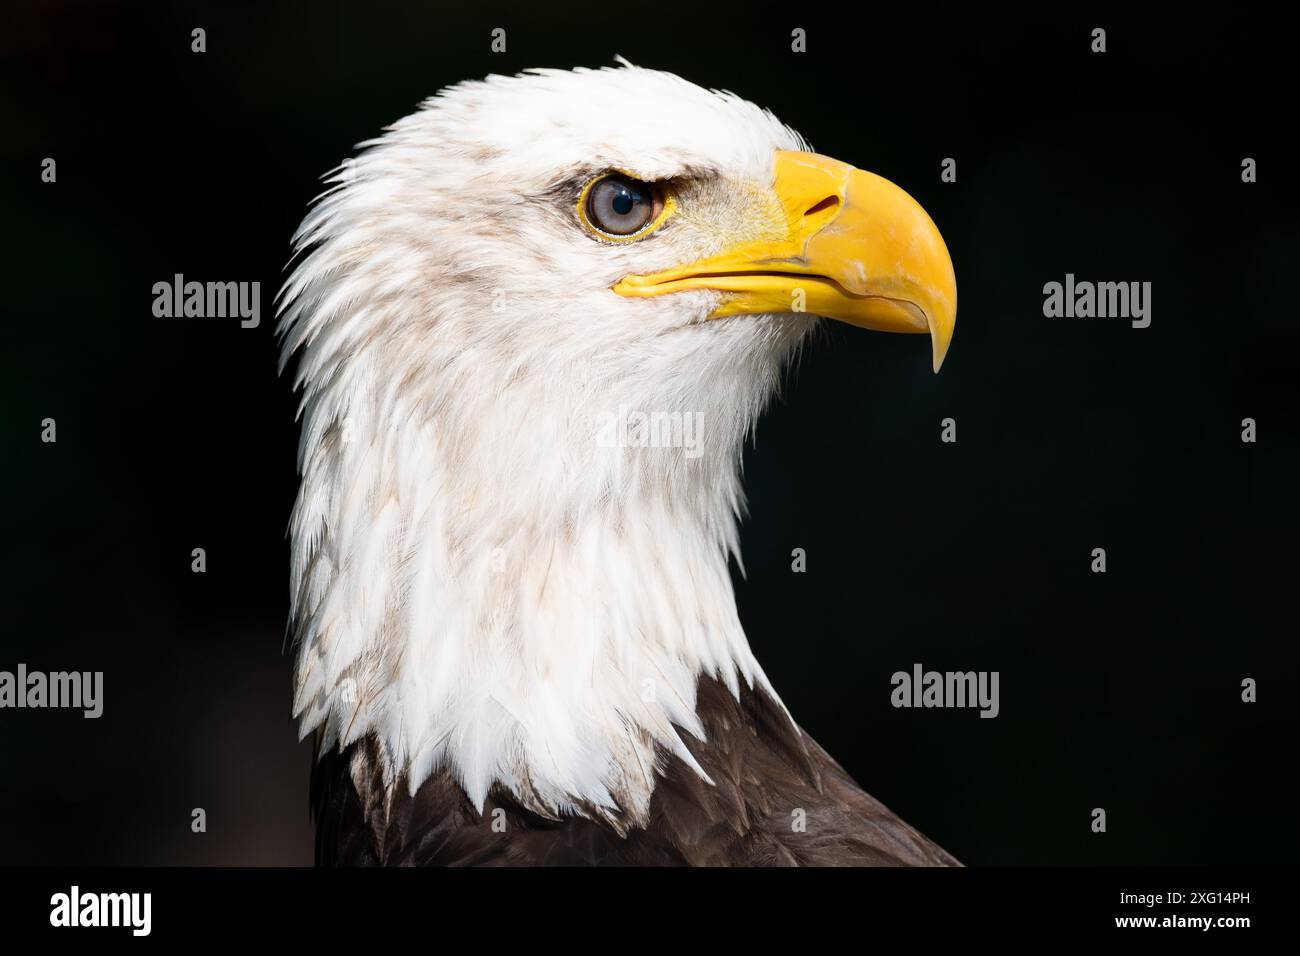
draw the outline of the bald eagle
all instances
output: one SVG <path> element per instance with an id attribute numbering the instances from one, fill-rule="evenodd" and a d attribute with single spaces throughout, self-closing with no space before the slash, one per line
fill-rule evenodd
<path id="1" fill-rule="evenodd" d="M 294 237 L 295 263 L 280 295 L 282 366 L 294 357 L 301 398 L 300 488 L 290 523 L 294 714 L 315 745 L 312 796 L 318 864 L 955 864 L 955 860 L 868 795 L 791 718 L 751 651 L 736 611 L 728 560 L 738 554 L 741 449 L 794 351 L 821 316 L 876 330 L 928 333 L 936 372 L 952 336 L 957 297 L 952 262 L 935 224 L 907 193 L 880 177 L 810 151 L 799 134 L 744 99 L 626 63 L 604 69 L 544 70 L 459 84 L 429 99 L 334 170 Z"/>

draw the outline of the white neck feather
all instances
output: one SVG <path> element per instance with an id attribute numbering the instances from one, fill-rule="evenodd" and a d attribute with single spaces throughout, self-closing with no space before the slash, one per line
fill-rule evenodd
<path id="1" fill-rule="evenodd" d="M 657 745 L 695 765 L 677 729 L 700 736 L 694 693 L 701 674 L 717 677 L 737 692 L 740 682 L 771 691 L 739 624 L 727 564 L 737 547 L 735 517 L 742 504 L 737 472 L 741 443 L 803 325 L 783 318 L 740 319 L 733 329 L 681 330 L 658 345 L 658 361 L 671 365 L 673 352 L 718 355 L 668 406 L 655 370 L 614 383 L 595 373 L 547 376 L 425 344 L 423 365 L 412 369 L 408 349 L 381 336 L 356 349 L 305 397 L 302 484 L 291 527 L 298 651 L 295 707 L 303 735 L 323 726 L 325 748 L 374 734 L 391 773 L 406 770 L 413 789 L 437 769 L 449 766 L 477 807 L 498 781 L 537 813 L 623 814 L 625 822 L 643 821 L 654 785 Z M 636 419 L 611 441 L 611 421 L 629 410 L 702 423 L 699 447 L 637 447 Z M 754 322 L 769 324 L 766 335 L 755 335 Z"/>

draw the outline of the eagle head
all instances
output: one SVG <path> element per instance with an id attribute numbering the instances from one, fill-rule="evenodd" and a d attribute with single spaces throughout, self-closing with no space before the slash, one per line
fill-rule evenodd
<path id="1" fill-rule="evenodd" d="M 295 236 L 296 262 L 280 298 L 283 361 L 295 355 L 302 398 L 301 485 L 290 528 L 296 715 L 323 750 L 372 736 L 391 775 L 416 788 L 434 772 L 450 772 L 477 806 L 498 785 L 538 812 L 643 820 L 661 755 L 674 753 L 699 771 L 681 734 L 699 736 L 694 687 L 702 675 L 771 692 L 738 622 L 727 564 L 737 547 L 741 445 L 817 315 L 877 330 L 929 333 L 936 371 L 951 339 L 957 299 L 952 265 L 937 228 L 907 193 L 878 176 L 811 152 L 799 135 L 755 104 L 626 63 L 621 68 L 537 71 L 457 85 L 429 99 L 336 169 Z"/>

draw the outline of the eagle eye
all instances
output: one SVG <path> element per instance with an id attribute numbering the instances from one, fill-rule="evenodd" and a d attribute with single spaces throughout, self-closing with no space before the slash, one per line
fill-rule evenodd
<path id="1" fill-rule="evenodd" d="M 657 184 L 640 181 L 621 173 L 608 173 L 595 179 L 584 189 L 579 205 L 580 216 L 586 225 L 605 238 L 623 239 L 638 238 L 659 222 L 665 209 L 664 197 Z"/>

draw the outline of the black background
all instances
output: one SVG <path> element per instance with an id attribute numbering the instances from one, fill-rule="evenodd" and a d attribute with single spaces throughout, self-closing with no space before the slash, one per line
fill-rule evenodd
<path id="1" fill-rule="evenodd" d="M 740 613 L 759 658 L 794 714 L 871 792 L 968 864 L 1290 862 L 1300 848 L 1294 810 L 1296 656 L 1294 615 L 1296 267 L 1300 252 L 1294 165 L 1294 61 L 1281 26 L 1253 7 L 1175 23 L 1090 9 L 1053 14 L 850 11 L 570 4 L 517 7 L 492 0 L 463 9 L 441 4 L 48 4 L 6 9 L 0 121 L 3 301 L 0 669 L 104 670 L 106 714 L 96 722 L 69 711 L 0 711 L 0 863 L 307 863 L 311 859 L 306 787 L 309 757 L 289 720 L 286 526 L 295 488 L 296 400 L 277 373 L 270 300 L 282 279 L 289 238 L 328 168 L 444 84 L 534 66 L 608 65 L 614 54 L 758 101 L 805 134 L 817 150 L 882 174 L 914 194 L 941 227 L 956 265 L 961 302 L 953 349 L 937 378 L 922 339 L 829 327 L 804 357 L 744 461 L 752 515 L 741 532 L 748 579 L 736 578 Z M 153 319 L 151 286 L 179 272 L 194 278 L 262 282 L 262 325 Z M 892 709 L 889 676 L 912 666 L 1001 672 L 1001 716 L 981 721 L 974 711 Z M 1153 282 L 1153 324 L 1043 318 L 1041 286 L 1070 272 L 1085 280 Z M 1108 53 L 1088 52 L 1092 27 L 1108 29 Z M 939 421 L 957 419 L 959 443 L 940 444 Z M 1239 441 L 1244 416 L 1259 421 L 1258 444 Z M 206 28 L 208 53 L 190 53 L 190 29 Z M 207 809 L 208 833 L 190 833 L 191 808 Z M 1242 678 L 1259 681 L 1259 703 L 1240 702 Z M 1240 182 L 1244 156 L 1258 159 L 1259 183 Z M 1108 573 L 1089 572 L 1093 547 L 1107 548 Z M 957 158 L 957 183 L 940 183 L 941 158 Z M 791 28 L 808 30 L 808 53 L 790 52 Z M 1090 832 L 1091 808 L 1108 810 L 1108 833 Z M 207 574 L 190 573 L 192 548 L 207 549 Z M 491 54 L 489 32 L 506 28 L 508 52 Z M 57 419 L 58 444 L 39 441 L 44 417 Z M 58 183 L 40 182 L 43 157 L 57 159 Z M 808 572 L 790 573 L 793 547 L 807 549 Z"/>

